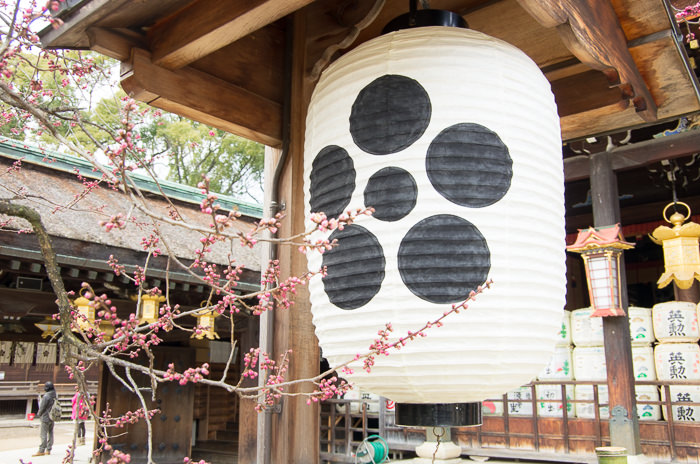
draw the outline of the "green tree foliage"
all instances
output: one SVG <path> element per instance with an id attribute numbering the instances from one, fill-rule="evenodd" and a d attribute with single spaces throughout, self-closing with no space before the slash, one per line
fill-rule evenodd
<path id="1" fill-rule="evenodd" d="M 140 103 L 139 110 L 129 116 L 134 126 L 133 131 L 139 138 L 140 150 L 130 153 L 135 166 L 150 168 L 158 177 L 195 187 L 205 176 L 209 178 L 211 190 L 250 201 L 261 202 L 264 147 L 257 143 L 176 115 L 156 110 Z M 53 128 L 68 140 L 99 155 L 103 147 L 119 142 L 119 130 L 124 127 L 123 101 L 126 96 L 115 82 L 109 70 L 117 67 L 113 60 L 95 53 L 67 51 L 57 55 L 44 52 L 39 54 L 23 53 L 12 71 L 14 90 L 23 95 L 32 95 L 32 100 L 47 111 L 58 116 L 53 123 Z M 21 140 L 32 140 L 52 149 L 60 149 L 60 145 L 54 135 L 32 123 L 29 114 L 7 104 L 0 104 L 4 124 L 0 125 L 0 136 Z"/>
<path id="2" fill-rule="evenodd" d="M 167 179 L 180 183 L 195 186 L 201 181 L 203 173 L 210 179 L 210 187 L 213 191 L 237 197 L 246 197 L 250 200 L 260 201 L 262 194 L 262 180 L 264 149 L 262 145 L 205 125 L 172 114 L 156 115 L 141 134 L 144 142 L 149 146 L 149 153 L 164 153 L 167 166 Z"/>

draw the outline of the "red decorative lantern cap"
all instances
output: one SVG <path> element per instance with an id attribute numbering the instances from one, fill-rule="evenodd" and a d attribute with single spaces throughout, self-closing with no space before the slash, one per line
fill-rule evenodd
<path id="1" fill-rule="evenodd" d="M 587 229 L 580 229 L 576 240 L 573 244 L 566 247 L 567 251 L 577 252 L 581 253 L 586 251 L 603 248 L 629 249 L 634 248 L 634 244 L 625 241 L 620 224 L 597 228 L 591 227 Z"/>

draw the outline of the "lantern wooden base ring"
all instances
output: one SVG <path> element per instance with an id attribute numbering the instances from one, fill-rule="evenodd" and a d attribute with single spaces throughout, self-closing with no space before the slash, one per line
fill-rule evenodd
<path id="1" fill-rule="evenodd" d="M 434 404 L 412 403 L 396 403 L 395 410 L 396 424 L 404 426 L 437 427 L 453 427 L 478 426 L 482 424 L 482 407 L 481 403 L 476 402 L 472 403 L 442 403 Z"/>

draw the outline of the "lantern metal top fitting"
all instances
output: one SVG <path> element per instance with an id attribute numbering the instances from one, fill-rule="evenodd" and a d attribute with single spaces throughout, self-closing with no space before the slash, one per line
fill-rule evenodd
<path id="1" fill-rule="evenodd" d="M 632 249 L 635 245 L 625 241 L 619 223 L 612 226 L 579 230 L 579 234 L 574 244 L 567 246 L 567 250 L 580 253 L 584 260 L 587 282 L 591 304 L 594 310 L 591 317 L 621 316 L 625 315 L 621 299 L 620 258 L 624 249 Z"/>
<path id="2" fill-rule="evenodd" d="M 691 209 L 685 202 L 671 202 L 663 210 L 663 219 L 674 227 L 658 226 L 649 236 L 655 243 L 663 246 L 665 271 L 657 281 L 658 288 L 663 288 L 673 281 L 680 289 L 687 289 L 691 287 L 695 279 L 700 280 L 700 252 L 699 248 L 700 224 L 692 222 L 683 223 L 691 217 Z M 677 205 L 682 205 L 688 210 L 685 216 L 675 209 Z M 667 214 L 670 206 L 674 206 L 674 212 L 669 218 Z"/>

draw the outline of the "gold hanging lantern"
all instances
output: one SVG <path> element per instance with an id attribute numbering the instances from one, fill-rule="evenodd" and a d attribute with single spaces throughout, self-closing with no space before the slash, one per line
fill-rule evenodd
<path id="1" fill-rule="evenodd" d="M 60 328 L 60 323 L 51 317 L 46 317 L 43 321 L 33 324 L 42 331 L 41 338 L 50 338 L 54 336 L 58 332 Z"/>
<path id="2" fill-rule="evenodd" d="M 584 260 L 585 268 L 590 300 L 594 311 L 590 317 L 625 316 L 621 298 L 620 259 L 623 250 L 633 248 L 634 244 L 624 241 L 622 234 L 620 224 L 612 226 L 580 230 L 575 243 L 567 247 L 568 251 L 577 252 L 581 254 Z"/>
<path id="3" fill-rule="evenodd" d="M 699 248 L 700 224 L 692 222 L 682 224 L 691 217 L 691 209 L 685 202 L 672 202 L 663 209 L 663 219 L 674 227 L 659 226 L 649 236 L 655 243 L 663 246 L 665 271 L 657 281 L 658 288 L 663 288 L 673 281 L 680 289 L 687 289 L 691 287 L 695 279 L 700 280 L 700 252 Z M 687 210 L 687 216 L 676 211 L 668 218 L 667 214 L 669 207 L 674 206 L 674 211 L 676 205 L 683 205 Z"/>
<path id="4" fill-rule="evenodd" d="M 159 319 L 159 304 L 165 301 L 165 297 L 161 295 L 144 294 L 141 298 L 140 312 L 139 319 L 140 323 L 144 323 L 151 324 L 155 322 Z"/>
<path id="5" fill-rule="evenodd" d="M 201 340 L 205 338 L 212 340 L 220 338 L 216 332 L 215 327 L 215 319 L 220 314 L 212 309 L 206 308 L 194 313 L 197 319 L 197 326 L 191 338 L 195 338 Z M 199 306 L 206 306 L 206 302 L 202 302 Z"/>
<path id="6" fill-rule="evenodd" d="M 88 290 L 85 288 L 80 289 L 80 296 L 73 301 L 74 306 L 78 312 L 78 316 L 76 319 L 77 325 L 79 329 L 84 331 L 90 328 L 94 328 L 95 316 L 95 309 L 90 300 L 84 297 L 84 293 Z"/>
<path id="7" fill-rule="evenodd" d="M 115 329 L 114 325 L 109 321 L 104 320 L 100 322 L 99 327 L 100 331 L 105 335 L 103 335 L 104 341 L 107 341 L 111 340 L 112 336 L 114 335 Z"/>

